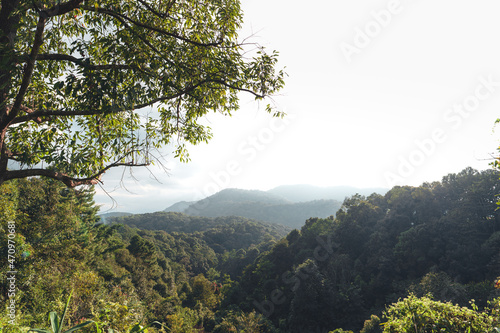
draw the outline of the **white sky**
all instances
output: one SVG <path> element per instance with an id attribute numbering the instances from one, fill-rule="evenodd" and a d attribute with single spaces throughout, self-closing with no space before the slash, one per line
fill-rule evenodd
<path id="1" fill-rule="evenodd" d="M 248 96 L 242 96 L 242 109 L 229 118 L 213 115 L 207 119 L 214 132 L 214 138 L 210 143 L 191 148 L 191 163 L 185 164 L 175 161 L 172 155 L 167 156 L 168 176 L 158 169 L 151 169 L 160 182 L 152 179 L 147 171 L 136 169 L 134 174 L 137 181 L 127 176 L 123 179 L 125 189 L 120 187 L 121 170 L 110 171 L 104 178 L 104 187 L 115 200 L 113 211 L 144 212 L 159 211 L 180 200 L 196 200 L 228 187 L 266 190 L 284 184 L 310 184 L 322 186 L 349 185 L 360 187 L 391 187 L 395 184 L 419 186 L 422 182 L 440 180 L 445 174 L 458 172 L 469 165 L 480 170 L 489 169 L 489 159 L 499 145 L 500 128 L 494 131 L 494 122 L 500 115 L 500 27 L 498 0 L 440 0 L 353 0 L 347 1 L 241 0 L 246 22 L 240 37 L 256 34 L 252 40 L 280 53 L 280 67 L 285 67 L 289 76 L 284 91 L 275 100 L 279 108 L 289 115 L 283 120 L 274 120 L 264 110 L 265 105 L 256 103 Z M 114 203 L 99 188 L 95 201 L 103 206 L 101 211 L 106 212 Z"/>

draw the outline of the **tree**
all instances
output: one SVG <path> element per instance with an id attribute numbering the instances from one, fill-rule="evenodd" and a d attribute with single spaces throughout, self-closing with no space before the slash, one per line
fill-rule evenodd
<path id="1" fill-rule="evenodd" d="M 238 92 L 246 92 L 261 100 L 273 95 L 283 87 L 284 72 L 275 70 L 278 53 L 267 54 L 261 46 L 238 41 L 237 31 L 243 21 L 239 0 L 66 0 L 2 0 L 0 7 L 0 183 L 8 180 L 33 176 L 44 176 L 59 180 L 70 187 L 98 183 L 104 173 L 112 167 L 125 166 L 146 166 L 158 161 L 157 149 L 172 144 L 176 157 L 183 161 L 189 160 L 185 143 L 195 144 L 208 141 L 212 135 L 209 128 L 201 124 L 200 120 L 211 111 L 229 115 L 238 108 Z M 284 116 L 269 105 L 266 110 L 276 116 Z"/>
<path id="2" fill-rule="evenodd" d="M 334 294 L 329 283 L 319 269 L 315 261 L 308 259 L 296 268 L 295 273 L 297 277 L 301 276 L 302 280 L 293 287 L 293 298 L 290 304 L 288 323 L 290 332 L 305 332 L 324 331 L 324 326 L 329 327 L 335 320 L 333 310 Z"/>

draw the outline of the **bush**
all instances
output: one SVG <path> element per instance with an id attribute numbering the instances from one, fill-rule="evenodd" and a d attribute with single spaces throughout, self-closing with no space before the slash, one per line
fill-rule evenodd
<path id="1" fill-rule="evenodd" d="M 494 328 L 498 326 L 499 300 L 495 301 L 492 309 L 487 308 L 483 311 L 479 311 L 472 300 L 472 309 L 451 304 L 450 302 L 445 303 L 432 300 L 428 297 L 419 298 L 412 294 L 408 297 L 392 305 L 384 312 L 384 316 L 387 320 L 383 325 L 384 328 L 383 333 L 398 333 L 402 332 L 413 333 L 429 333 L 446 332 L 450 333 L 477 332 L 494 332 Z"/>
<path id="2" fill-rule="evenodd" d="M 380 323 L 380 319 L 379 317 L 375 315 L 371 315 L 370 319 L 365 321 L 362 329 L 359 333 L 381 333 L 382 329 Z"/>

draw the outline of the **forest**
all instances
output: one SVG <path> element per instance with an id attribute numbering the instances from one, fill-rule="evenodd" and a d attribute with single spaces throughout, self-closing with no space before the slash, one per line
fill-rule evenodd
<path id="1" fill-rule="evenodd" d="M 379 55 L 384 61 L 346 70 L 328 49 L 336 38 L 345 51 L 345 37 L 333 34 L 347 26 L 316 26 L 349 21 L 348 1 L 333 10 L 280 4 L 279 12 L 253 6 L 255 19 L 271 14 L 268 24 L 276 26 L 281 34 L 277 41 L 293 52 L 282 57 L 278 51 L 260 44 L 253 28 L 246 34 L 241 0 L 0 0 L 0 333 L 377 333 L 424 332 L 500 332 L 500 222 L 498 208 L 500 157 L 490 155 L 492 168 L 481 172 L 470 168 L 420 186 L 395 186 L 383 194 L 350 195 L 343 202 L 313 198 L 307 203 L 275 201 L 268 192 L 266 199 L 243 202 L 236 191 L 219 193 L 219 207 L 213 199 L 185 207 L 182 212 L 161 212 L 101 219 L 94 186 L 102 186 L 105 174 L 124 185 L 111 171 L 149 170 L 149 177 L 161 183 L 152 170 L 169 172 L 167 162 L 189 162 L 189 150 L 214 138 L 212 127 L 223 133 L 218 119 L 226 119 L 248 107 L 250 101 L 271 119 L 268 128 L 260 128 L 240 142 L 232 137 L 213 141 L 234 143 L 236 152 L 253 142 L 246 161 L 253 178 L 248 182 L 292 175 L 296 182 L 302 172 L 331 185 L 349 181 L 346 173 L 372 178 L 376 171 L 368 170 L 402 149 L 409 153 L 408 161 L 419 156 L 418 166 L 438 150 L 437 145 L 452 133 L 436 127 L 431 140 L 421 138 L 414 142 L 420 149 L 409 152 L 412 135 L 422 135 L 436 115 L 431 105 L 443 105 L 452 93 L 441 89 L 459 81 L 460 91 L 471 83 L 460 82 L 457 72 L 471 73 L 470 61 L 480 65 L 480 72 L 498 63 L 494 51 L 478 48 L 481 44 L 494 45 L 484 32 L 499 30 L 487 25 L 475 37 L 468 30 L 453 36 L 448 31 L 499 21 L 482 19 L 485 13 L 496 13 L 484 6 L 480 14 L 469 7 L 461 11 L 473 19 L 467 26 L 459 14 L 457 25 L 448 24 L 449 7 L 442 11 L 433 32 L 422 38 L 423 24 L 402 39 L 386 43 L 398 47 Z M 452 98 L 461 102 L 445 112 L 442 119 L 454 130 L 491 96 L 499 85 L 492 73 L 482 73 L 472 94 Z M 208 151 L 195 173 L 208 172 L 225 186 L 243 170 L 235 156 L 219 156 Z M 373 19 L 363 25 L 377 28 L 376 34 L 367 33 L 375 38 L 403 8 L 397 1 L 370 13 Z M 451 169 L 462 164 L 451 155 L 472 156 L 463 142 L 453 141 L 453 149 L 441 145 L 438 153 Z M 455 39 L 461 48 L 440 59 L 442 40 L 431 43 L 430 38 L 446 32 L 447 49 Z M 289 76 L 281 59 L 299 61 L 289 67 L 296 74 L 290 86 L 296 90 L 282 91 Z M 290 127 L 271 121 L 284 119 L 286 106 L 300 115 Z M 193 173 L 177 168 L 175 183 L 181 189 Z M 375 39 L 354 27 L 355 42 L 361 37 L 368 44 L 356 49 L 356 55 Z M 469 139 L 480 132 L 454 132 L 478 146 L 487 147 Z M 204 162 L 226 162 L 225 169 L 212 170 Z M 343 163 L 363 151 L 363 163 Z M 293 18 L 293 30 L 282 25 L 282 18 Z M 232 129 L 244 135 L 250 122 Z M 264 151 L 273 140 L 284 143 Z M 408 83 L 423 82 L 426 90 Z M 424 11 L 437 14 L 438 5 Z M 478 56 L 464 52 L 464 44 Z M 483 55 L 493 55 L 489 66 Z M 205 192 L 215 183 L 203 183 Z M 404 25 L 390 30 L 404 32 Z"/>
<path id="2" fill-rule="evenodd" d="M 71 189 L 56 181 L 38 178 L 20 179 L 0 186 L 0 218 L 15 227 L 17 262 L 16 324 L 9 322 L 9 271 L 7 257 L 2 257 L 0 302 L 7 315 L 0 317 L 0 332 L 26 332 L 30 329 L 48 329 L 50 313 L 64 314 L 63 331 L 76 327 L 81 332 L 147 332 L 362 332 L 496 332 L 499 326 L 500 295 L 494 284 L 500 271 L 500 221 L 497 206 L 499 175 L 495 170 L 478 171 L 468 168 L 459 173 L 446 175 L 440 182 L 425 183 L 418 187 L 396 186 L 384 195 L 352 196 L 345 199 L 340 209 L 327 218 L 310 218 L 298 229 L 237 217 L 205 218 L 170 212 L 162 212 L 115 219 L 115 223 L 103 224 L 99 219 L 91 188 Z M 7 225 L 2 225 L 0 244 L 3 254 L 8 252 Z"/>

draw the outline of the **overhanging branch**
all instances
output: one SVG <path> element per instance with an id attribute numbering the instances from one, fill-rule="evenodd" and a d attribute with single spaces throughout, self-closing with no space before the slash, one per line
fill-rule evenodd
<path id="1" fill-rule="evenodd" d="M 63 15 L 77 8 L 84 1 L 82 0 L 72 0 L 62 3 L 60 3 L 48 9 L 44 10 L 38 9 L 35 4 L 35 9 L 39 12 L 40 16 L 41 17 L 45 19 L 56 16 Z"/>
<path id="2" fill-rule="evenodd" d="M 15 179 L 38 176 L 42 176 L 54 179 L 60 181 L 66 185 L 66 186 L 71 188 L 82 185 L 95 185 L 101 182 L 102 175 L 111 168 L 116 167 L 123 166 L 134 167 L 147 166 L 150 164 L 144 163 L 139 164 L 129 163 L 121 163 L 117 162 L 107 166 L 95 174 L 89 177 L 84 178 L 72 177 L 65 173 L 54 170 L 48 169 L 41 169 L 9 170 L 4 173 L 3 178 L 4 181 Z"/>
<path id="3" fill-rule="evenodd" d="M 115 69 L 120 70 L 133 69 L 134 67 L 129 65 L 121 64 L 113 64 L 99 65 L 91 64 L 87 59 L 81 58 L 77 58 L 73 56 L 65 54 L 38 54 L 36 58 L 37 61 L 66 61 L 71 62 L 77 65 L 88 69 L 95 70 L 111 70 Z M 18 62 L 26 62 L 30 59 L 28 55 L 24 55 L 17 58 Z"/>
<path id="4" fill-rule="evenodd" d="M 159 97 L 144 103 L 136 105 L 132 108 L 132 107 L 119 108 L 107 110 L 70 110 L 70 111 L 62 109 L 56 110 L 40 110 L 21 116 L 17 117 L 11 121 L 10 125 L 26 122 L 31 120 L 40 119 L 42 122 L 45 117 L 60 116 L 86 116 L 97 115 L 107 113 L 121 113 L 148 107 L 160 102 L 175 99 L 194 90 L 204 84 L 212 82 L 222 84 L 223 81 L 208 79 L 201 81 L 194 85 L 190 86 L 171 95 Z M 238 88 L 227 85 L 229 87 L 236 89 Z"/>

